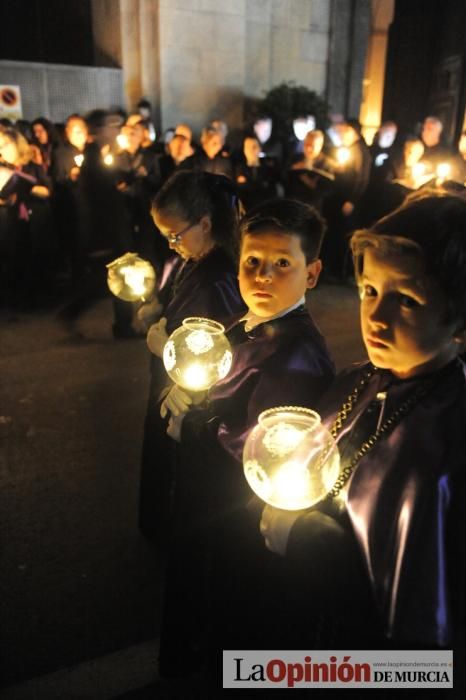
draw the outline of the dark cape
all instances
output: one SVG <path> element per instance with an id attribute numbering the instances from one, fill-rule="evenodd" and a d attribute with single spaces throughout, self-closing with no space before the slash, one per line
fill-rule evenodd
<path id="1" fill-rule="evenodd" d="M 345 557 L 339 554 L 356 544 L 370 592 L 366 600 L 359 599 L 367 614 L 372 595 L 373 619 L 369 622 L 369 614 L 359 616 L 359 630 L 353 629 L 353 639 L 366 626 L 367 638 L 380 636 L 379 643 L 386 639 L 393 644 L 421 647 L 447 647 L 464 642 L 465 549 L 466 447 L 466 372 L 463 363 L 455 361 L 439 372 L 402 381 L 396 380 L 390 372 L 378 370 L 372 377 L 337 438 L 344 466 L 376 426 L 364 426 L 367 416 L 377 403 L 376 420 L 382 409 L 376 395 L 385 392 L 384 421 L 421 384 L 435 377 L 435 383 L 405 417 L 358 462 L 344 496 L 345 506 L 340 516 L 332 513 L 319 517 L 315 510 L 299 518 L 292 529 L 286 557 L 293 569 L 296 564 L 312 590 L 315 581 L 326 567 L 334 573 L 333 594 L 339 596 L 340 580 L 352 589 L 351 568 L 344 568 Z M 328 423 L 332 422 L 342 403 L 355 387 L 367 366 L 342 375 L 333 388 L 322 414 L 329 416 Z M 335 549 L 334 526 L 341 526 L 344 534 Z M 354 590 L 364 582 L 355 580 Z"/>
<path id="2" fill-rule="evenodd" d="M 192 316 L 206 317 L 220 322 L 234 314 L 244 312 L 244 304 L 239 293 L 235 263 L 223 249 L 215 248 L 199 261 L 175 258 L 165 265 L 167 274 L 162 278 L 158 296 L 163 306 L 162 316 L 167 317 L 167 331 L 169 335 L 180 326 L 185 318 Z M 166 435 L 167 421 L 160 418 L 160 393 L 170 383 L 161 358 L 151 355 L 151 378 L 144 430 L 141 473 L 139 522 L 142 530 L 146 535 L 162 544 L 166 542 L 169 516 L 175 454 L 173 441 Z"/>
<path id="3" fill-rule="evenodd" d="M 227 334 L 233 346 L 233 364 L 229 375 L 210 391 L 208 408 L 191 410 L 184 418 L 179 451 L 179 464 L 174 495 L 172 540 L 169 554 L 166 591 L 160 650 L 160 670 L 162 675 L 169 676 L 176 673 L 181 642 L 189 660 L 187 668 L 200 661 L 194 649 L 207 643 L 197 636 L 206 634 L 210 611 L 229 602 L 228 581 L 217 573 L 224 565 L 216 559 L 221 551 L 223 555 L 225 542 L 220 535 L 225 517 L 250 524 L 246 508 L 253 495 L 243 474 L 242 451 L 247 435 L 256 424 L 260 412 L 281 405 L 297 405 L 313 407 L 333 379 L 334 369 L 324 339 L 303 306 L 280 318 L 262 323 L 249 332 L 245 332 L 243 323 L 234 322 Z M 226 557 L 241 558 L 237 539 L 226 553 Z M 240 609 L 232 603 L 231 611 Z M 214 578 L 218 581 L 218 585 L 211 586 Z M 249 528 L 254 534 L 257 528 Z"/>

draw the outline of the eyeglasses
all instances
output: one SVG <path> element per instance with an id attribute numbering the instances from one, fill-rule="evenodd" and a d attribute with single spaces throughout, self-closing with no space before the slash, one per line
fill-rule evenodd
<path id="1" fill-rule="evenodd" d="M 187 234 L 190 229 L 197 225 L 198 221 L 197 223 L 190 224 L 185 228 L 176 234 L 169 234 L 165 237 L 169 243 L 170 244 L 179 244 L 184 236 Z"/>

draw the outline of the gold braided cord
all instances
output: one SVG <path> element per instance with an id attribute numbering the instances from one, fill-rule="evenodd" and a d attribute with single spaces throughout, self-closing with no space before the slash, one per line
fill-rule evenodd
<path id="1" fill-rule="evenodd" d="M 360 459 L 368 453 L 376 445 L 380 438 L 389 433 L 414 407 L 430 390 L 436 383 L 436 379 L 432 378 L 421 385 L 387 418 L 377 430 L 364 441 L 347 466 L 343 469 L 326 498 L 331 499 L 339 495 L 341 491 L 351 476 Z M 362 392 L 377 369 L 372 366 L 364 375 L 359 383 L 343 404 L 331 428 L 332 437 L 336 438 L 354 407 Z"/>

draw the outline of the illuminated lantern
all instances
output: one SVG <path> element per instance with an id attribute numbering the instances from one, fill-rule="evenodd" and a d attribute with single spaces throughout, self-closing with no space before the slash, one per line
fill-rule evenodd
<path id="1" fill-rule="evenodd" d="M 113 261 L 107 265 L 108 272 L 107 281 L 110 291 L 117 297 L 125 301 L 145 301 L 151 297 L 155 287 L 155 271 L 151 264 L 147 261 L 141 258 L 135 253 L 126 253 L 125 255 Z"/>
<path id="2" fill-rule="evenodd" d="M 244 472 L 249 485 L 260 498 L 274 507 L 287 510 L 297 510 L 310 507 L 324 498 L 334 485 L 340 473 L 340 459 L 337 446 L 331 434 L 322 424 L 319 414 L 307 408 L 286 406 L 270 409 L 260 414 L 258 423 L 249 435 L 244 446 L 243 457 Z"/>
<path id="3" fill-rule="evenodd" d="M 350 150 L 343 146 L 337 149 L 336 157 L 339 164 L 343 165 L 347 164 L 350 159 Z"/>
<path id="4" fill-rule="evenodd" d="M 226 376 L 230 370 L 232 359 L 231 345 L 224 334 L 224 327 L 218 322 L 204 318 L 190 317 L 183 320 L 182 325 L 173 332 L 165 344 L 163 352 L 163 359 L 166 371 L 172 380 L 181 387 L 191 391 L 203 391 L 208 389 Z"/>

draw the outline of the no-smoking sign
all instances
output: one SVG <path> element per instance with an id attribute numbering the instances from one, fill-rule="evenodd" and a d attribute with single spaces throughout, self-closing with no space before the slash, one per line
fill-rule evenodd
<path id="1" fill-rule="evenodd" d="M 19 86 L 5 85 L 0 85 L 0 117 L 10 119 L 13 121 L 22 118 L 21 90 Z"/>

